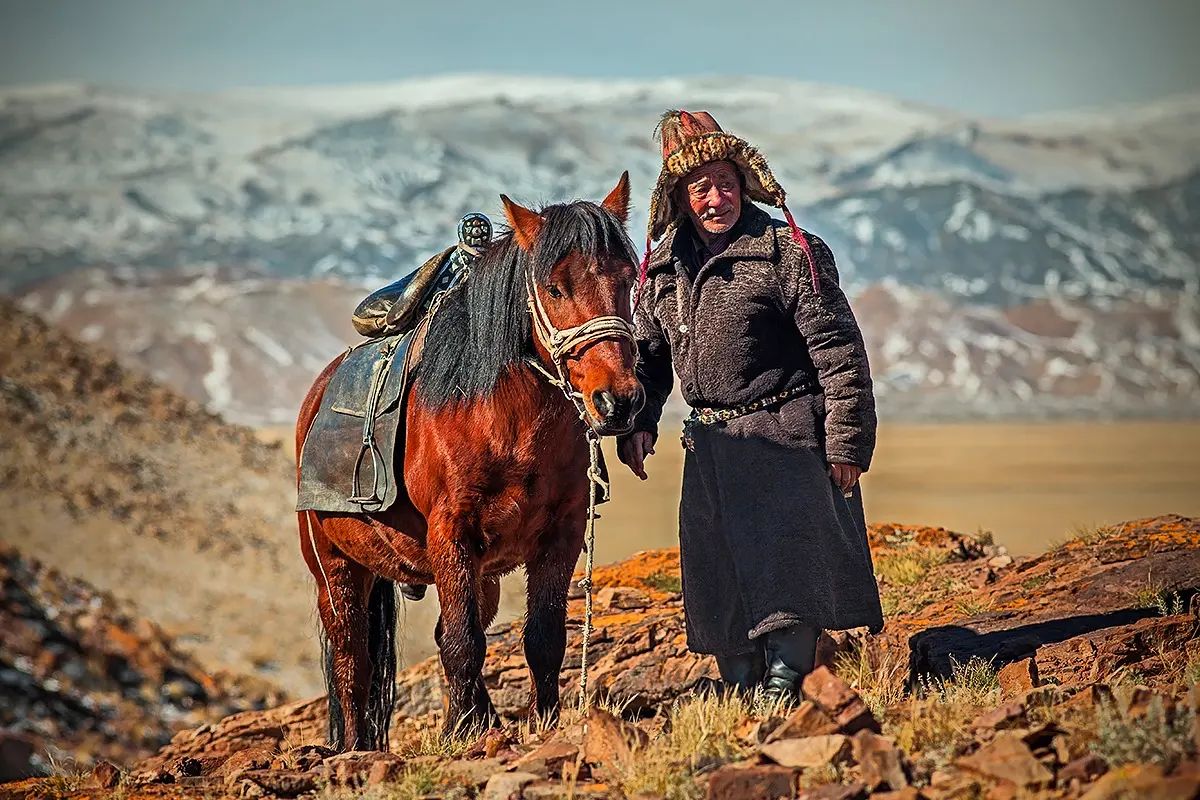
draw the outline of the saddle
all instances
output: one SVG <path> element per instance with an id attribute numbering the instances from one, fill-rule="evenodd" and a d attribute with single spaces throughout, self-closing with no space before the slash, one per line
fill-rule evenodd
<path id="1" fill-rule="evenodd" d="M 434 256 L 412 273 L 366 297 L 353 314 L 355 329 L 371 339 L 350 348 L 330 379 L 299 455 L 300 473 L 297 511 L 309 510 L 358 514 L 384 511 L 397 501 L 402 487 L 402 476 L 393 474 L 395 464 L 403 464 L 403 427 L 406 393 L 413 364 L 413 341 L 421 334 L 419 327 L 440 294 L 460 282 L 491 239 L 491 223 L 484 214 L 472 213 L 460 220 L 458 244 Z"/>
<path id="2" fill-rule="evenodd" d="M 385 336 L 410 330 L 428 311 L 434 297 L 455 285 L 474 264 L 491 239 L 492 227 L 489 219 L 481 213 L 469 213 L 461 219 L 458 226 L 458 244 L 437 254 L 409 274 L 367 296 L 358 306 L 352 316 L 352 323 L 360 334 L 370 337 Z"/>

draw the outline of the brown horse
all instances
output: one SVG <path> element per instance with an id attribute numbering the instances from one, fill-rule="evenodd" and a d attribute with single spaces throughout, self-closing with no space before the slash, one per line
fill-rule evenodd
<path id="1" fill-rule="evenodd" d="M 582 548 L 588 503 L 586 427 L 606 436 L 628 431 L 644 399 L 634 372 L 630 300 L 636 257 L 625 230 L 630 186 L 627 172 L 601 204 L 581 201 L 531 211 L 501 196 L 511 231 L 496 240 L 465 280 L 444 296 L 429 322 L 407 399 L 403 465 L 396 465 L 406 490 L 392 507 L 378 514 L 346 515 L 299 512 L 301 551 L 318 587 L 317 604 L 324 632 L 326 682 L 329 690 L 331 744 L 338 749 L 387 749 L 396 664 L 394 583 L 436 585 L 442 612 L 434 634 L 448 686 L 446 732 L 499 723 L 481 676 L 486 646 L 484 632 L 498 610 L 500 577 L 524 565 L 528 583 L 523 647 L 532 678 L 530 713 L 553 719 L 559 703 L 559 677 L 566 647 L 566 610 L 569 581 Z M 324 369 L 304 400 L 297 423 L 298 453 L 340 357 Z"/>

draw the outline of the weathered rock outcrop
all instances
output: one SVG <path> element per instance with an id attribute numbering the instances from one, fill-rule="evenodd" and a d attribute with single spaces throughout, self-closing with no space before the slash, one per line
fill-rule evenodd
<path id="1" fill-rule="evenodd" d="M 949 800 L 958 797 L 1199 797 L 1200 615 L 1200 520 L 1164 516 L 1102 529 L 1031 559 L 1012 559 L 999 547 L 942 529 L 889 525 L 872 527 L 872 544 L 886 604 L 893 609 L 884 632 L 874 637 L 856 631 L 823 638 L 818 668 L 804 682 L 806 701 L 785 717 L 762 712 L 731 727 L 712 716 L 710 737 L 726 737 L 721 748 L 670 731 L 681 722 L 670 705 L 713 674 L 710 660 L 687 653 L 684 643 L 675 551 L 650 551 L 597 571 L 592 686 L 623 709 L 624 719 L 599 710 L 582 719 L 566 713 L 561 728 L 544 731 L 512 724 L 467 748 L 430 755 L 422 744 L 436 728 L 442 693 L 436 660 L 425 661 L 400 675 L 395 753 L 331 756 L 320 747 L 324 706 L 320 699 L 236 716 L 177 735 L 158 755 L 139 766 L 128 788 L 160 797 L 168 780 L 179 795 L 214 794 L 298 796 L 326 787 L 407 781 L 429 768 L 438 776 L 437 796 L 486 797 L 623 796 L 646 784 L 655 768 L 676 769 L 672 793 L 720 798 L 756 796 Z M 492 630 L 485 679 L 502 713 L 521 715 L 528 686 L 517 623 Z M 576 682 L 582 599 L 573 598 L 564 691 L 570 704 Z M 669 751 L 673 735 L 695 752 Z"/>

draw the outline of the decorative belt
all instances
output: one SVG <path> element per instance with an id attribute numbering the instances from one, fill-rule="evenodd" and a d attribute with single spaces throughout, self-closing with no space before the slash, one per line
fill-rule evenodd
<path id="1" fill-rule="evenodd" d="M 685 449 L 694 451 L 694 442 L 692 434 L 697 425 L 711 425 L 724 422 L 777 405 L 785 401 L 812 391 L 814 387 L 807 382 L 798 386 L 765 396 L 739 406 L 724 408 L 693 408 L 690 414 L 684 419 L 681 441 Z"/>

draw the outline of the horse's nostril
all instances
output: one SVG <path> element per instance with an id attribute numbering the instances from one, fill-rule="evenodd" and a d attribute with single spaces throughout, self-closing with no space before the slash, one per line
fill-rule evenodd
<path id="1" fill-rule="evenodd" d="M 595 390 L 592 395 L 593 404 L 597 412 L 603 420 L 610 417 L 616 409 L 616 399 L 612 393 L 606 390 Z"/>

